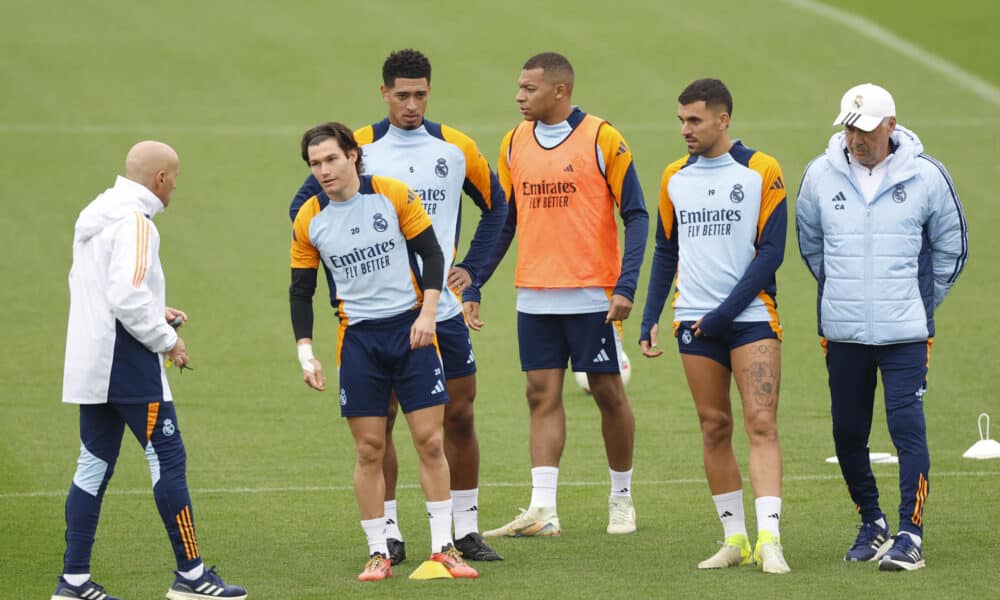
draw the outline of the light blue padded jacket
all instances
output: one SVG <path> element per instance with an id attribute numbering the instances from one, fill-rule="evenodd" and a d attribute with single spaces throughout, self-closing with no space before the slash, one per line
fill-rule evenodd
<path id="1" fill-rule="evenodd" d="M 897 124 L 891 140 L 894 152 L 889 159 L 887 174 L 872 203 L 867 204 L 851 172 L 844 132 L 833 134 L 826 150 L 806 167 L 796 203 L 796 222 L 800 253 L 818 283 L 818 319 L 820 335 L 831 341 L 879 345 L 926 340 L 934 335 L 934 311 L 956 281 L 968 258 L 967 226 L 962 206 L 949 174 L 942 164 L 923 152 L 923 146 L 916 134 Z"/>

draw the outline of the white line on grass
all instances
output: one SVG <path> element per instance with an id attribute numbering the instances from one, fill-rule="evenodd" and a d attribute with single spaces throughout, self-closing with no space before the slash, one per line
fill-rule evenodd
<path id="1" fill-rule="evenodd" d="M 30 135 L 47 134 L 70 135 L 125 135 L 146 134 L 154 136 L 175 135 L 200 135 L 210 137 L 265 137 L 296 138 L 304 130 L 303 126 L 279 125 L 230 125 L 97 123 L 85 124 L 30 122 L 0 122 L 0 135 Z M 952 128 L 972 128 L 995 127 L 1000 125 L 1000 117 L 916 117 L 905 119 L 906 125 L 923 128 L 941 127 Z M 770 120 L 746 121 L 734 121 L 734 129 L 745 130 L 779 130 L 806 131 L 826 128 L 826 122 Z M 616 128 L 624 132 L 673 132 L 677 130 L 677 123 L 668 120 L 653 122 L 615 123 Z M 472 123 L 461 128 L 465 131 L 474 134 L 498 133 L 508 130 L 515 121 L 500 123 Z"/>
<path id="2" fill-rule="evenodd" d="M 900 37 L 886 29 L 865 18 L 841 9 L 811 0 L 785 0 L 786 3 L 820 16 L 836 21 L 852 29 L 859 34 L 896 51 L 908 58 L 942 75 L 996 107 L 1000 107 L 1000 88 L 955 64 L 932 53 Z"/>
<path id="3" fill-rule="evenodd" d="M 238 487 L 226 488 L 202 488 L 190 490 L 195 494 L 257 494 L 335 492 L 353 491 L 353 485 L 334 485 L 327 486 Z M 66 490 L 53 491 L 15 492 L 0 493 L 0 500 L 11 500 L 29 498 L 60 498 L 66 496 Z M 680 479 L 634 481 L 632 486 L 664 486 L 704 484 L 705 478 L 678 478 Z M 933 473 L 935 478 L 980 477 L 1000 477 L 1000 471 L 954 471 Z M 796 475 L 783 477 L 783 481 L 840 481 L 842 476 L 835 474 L 816 474 L 814 475 Z M 490 482 L 480 483 L 480 488 L 499 488 L 530 487 L 528 480 L 520 482 Z M 565 487 L 593 487 L 608 486 L 608 481 L 560 481 L 559 485 Z M 106 495 L 123 496 L 150 494 L 150 488 L 116 490 L 112 488 L 107 491 Z M 418 489 L 420 484 L 399 484 L 396 489 Z"/>

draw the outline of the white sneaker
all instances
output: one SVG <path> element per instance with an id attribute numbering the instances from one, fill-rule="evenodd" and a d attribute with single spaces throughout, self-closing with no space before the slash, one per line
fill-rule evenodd
<path id="1" fill-rule="evenodd" d="M 636 514 L 634 508 L 632 496 L 611 496 L 609 499 L 609 522 L 607 528 L 607 533 L 612 534 L 627 534 L 636 531 Z"/>
<path id="2" fill-rule="evenodd" d="M 759 532 L 754 554 L 755 561 L 760 564 L 763 572 L 774 574 L 785 574 L 790 572 L 790 568 L 783 555 L 783 550 L 777 538 L 767 530 L 763 530 Z"/>
<path id="3" fill-rule="evenodd" d="M 751 549 L 748 537 L 744 534 L 736 534 L 729 537 L 722 543 L 722 547 L 712 556 L 698 564 L 698 569 L 717 569 L 742 566 L 751 563 Z"/>
<path id="4" fill-rule="evenodd" d="M 555 507 L 534 507 L 526 510 L 522 508 L 520 514 L 510 522 L 497 529 L 482 532 L 483 537 L 553 537 L 561 535 L 561 527 Z"/>

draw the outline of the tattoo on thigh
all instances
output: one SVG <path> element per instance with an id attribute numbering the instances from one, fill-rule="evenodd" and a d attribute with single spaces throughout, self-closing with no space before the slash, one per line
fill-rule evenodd
<path id="1" fill-rule="evenodd" d="M 759 411 L 773 410 L 777 400 L 778 381 L 770 360 L 753 360 L 747 368 L 747 374 L 749 378 L 749 385 L 752 401 Z M 759 346 L 753 349 L 757 354 L 767 354 L 769 349 L 765 346 Z"/>

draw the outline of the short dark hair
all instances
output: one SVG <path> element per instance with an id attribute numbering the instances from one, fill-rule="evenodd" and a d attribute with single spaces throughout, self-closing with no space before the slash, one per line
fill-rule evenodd
<path id="1" fill-rule="evenodd" d="M 303 160 L 309 165 L 308 148 L 319 144 L 329 139 L 334 139 L 345 155 L 349 154 L 352 150 L 357 152 L 356 170 L 360 176 L 362 169 L 362 150 L 354 137 L 352 130 L 345 125 L 337 122 L 328 122 L 311 128 L 304 133 L 301 140 L 301 151 Z"/>
<path id="2" fill-rule="evenodd" d="M 723 82 L 717 79 L 705 78 L 694 81 L 685 88 L 678 98 L 678 102 L 683 106 L 698 101 L 704 101 L 707 106 L 724 106 L 728 114 L 732 115 L 733 107 L 733 100 L 730 92 Z"/>
<path id="3" fill-rule="evenodd" d="M 421 51 L 410 48 L 394 51 L 385 59 L 382 69 L 382 76 L 384 85 L 389 88 L 393 87 L 397 78 L 419 79 L 425 77 L 430 84 L 431 76 L 431 65 L 429 60 Z"/>
<path id="4" fill-rule="evenodd" d="M 574 75 L 573 67 L 568 59 L 564 56 L 555 52 L 544 52 L 528 58 L 523 67 L 524 70 L 531 70 L 541 68 L 545 74 L 563 74 L 572 82 Z"/>

